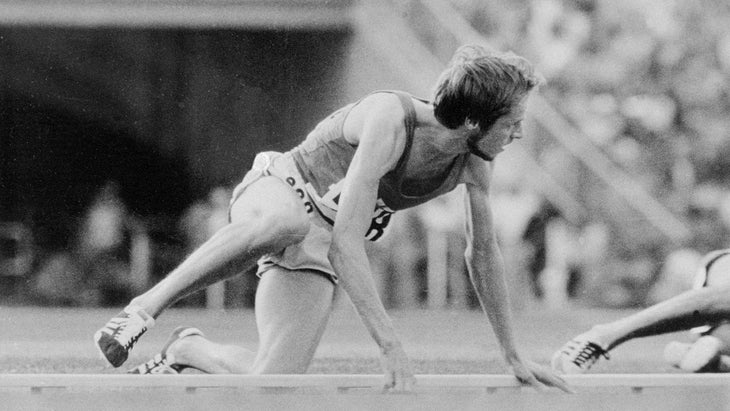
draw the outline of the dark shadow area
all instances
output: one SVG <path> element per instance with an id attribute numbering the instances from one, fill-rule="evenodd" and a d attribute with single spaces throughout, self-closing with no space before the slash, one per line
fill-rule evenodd
<path id="1" fill-rule="evenodd" d="M 144 219 L 156 217 L 162 220 L 175 219 L 189 203 L 192 197 L 189 180 L 183 160 L 163 156 L 152 146 L 141 141 L 121 130 L 113 130 L 101 123 L 77 118 L 70 114 L 52 108 L 36 106 L 32 101 L 12 97 L 5 99 L 3 118 L 2 149 L 0 155 L 3 220 L 31 222 L 37 246 L 46 249 L 62 249 L 68 247 L 79 218 L 87 208 L 96 192 L 108 181 L 115 181 L 119 186 L 121 198 L 130 212 Z"/>

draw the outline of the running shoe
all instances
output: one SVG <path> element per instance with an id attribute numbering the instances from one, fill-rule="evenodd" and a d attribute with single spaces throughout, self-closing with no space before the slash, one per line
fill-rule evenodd
<path id="1" fill-rule="evenodd" d="M 119 367 L 127 360 L 129 352 L 140 337 L 150 328 L 154 325 L 155 320 L 143 310 L 139 307 L 132 306 L 128 306 L 116 316 L 109 321 L 106 325 L 95 333 L 94 338 L 96 345 L 102 356 L 108 363 L 114 367 Z"/>
<path id="2" fill-rule="evenodd" d="M 578 374 L 583 373 L 592 367 L 601 356 L 609 360 L 608 352 L 598 344 L 583 338 L 577 337 L 570 341 L 554 354 L 551 361 L 552 368 L 556 371 L 565 374 Z"/>
<path id="3" fill-rule="evenodd" d="M 194 335 L 204 336 L 202 332 L 196 328 L 184 327 L 178 327 L 173 332 L 165 344 L 160 353 L 156 354 L 152 359 L 128 371 L 129 374 L 178 374 L 189 366 L 180 364 L 176 364 L 174 355 L 167 352 L 171 345 L 183 338 Z"/>

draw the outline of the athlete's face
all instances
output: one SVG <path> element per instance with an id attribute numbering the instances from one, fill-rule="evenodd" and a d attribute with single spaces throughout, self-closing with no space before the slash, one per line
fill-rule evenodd
<path id="1" fill-rule="evenodd" d="M 494 124 L 487 130 L 482 130 L 478 125 L 474 130 L 475 135 L 470 136 L 472 141 L 470 148 L 473 153 L 486 160 L 491 160 L 495 158 L 497 154 L 503 151 L 504 147 L 516 139 L 522 138 L 522 124 L 525 116 L 526 108 L 526 97 L 513 106 L 510 112 L 498 118 Z"/>

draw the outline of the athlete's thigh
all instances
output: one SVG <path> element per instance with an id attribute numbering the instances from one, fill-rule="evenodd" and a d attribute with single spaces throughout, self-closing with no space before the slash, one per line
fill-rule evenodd
<path id="1" fill-rule="evenodd" d="M 263 176 L 250 183 L 233 199 L 230 212 L 232 222 L 247 221 L 253 218 L 259 218 L 273 216 L 284 221 L 292 221 L 302 224 L 308 224 L 308 216 L 301 200 L 291 187 L 277 177 L 269 176 Z"/>
<path id="2" fill-rule="evenodd" d="M 274 267 L 263 274 L 257 290 L 256 299 L 256 317 L 259 334 L 259 351 L 253 369 L 253 373 L 304 373 L 309 365 L 326 326 L 332 308 L 335 289 L 334 284 L 323 276 L 311 271 L 304 270 L 292 271 L 279 267 Z"/>

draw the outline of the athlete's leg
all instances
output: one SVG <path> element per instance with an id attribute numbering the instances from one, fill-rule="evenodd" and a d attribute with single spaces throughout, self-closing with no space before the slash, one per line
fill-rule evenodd
<path id="1" fill-rule="evenodd" d="M 692 330 L 696 341 L 689 343 L 674 341 L 669 343 L 665 348 L 664 355 L 668 363 L 683 370 L 693 372 L 727 372 L 730 360 L 727 356 L 730 352 L 730 325 L 726 322 L 719 322 L 701 330 Z M 730 258 L 724 249 L 708 254 L 705 258 L 704 270 L 699 273 L 698 281 L 705 287 L 709 288 L 726 286 L 730 285 Z"/>
<path id="2" fill-rule="evenodd" d="M 586 334 L 590 334 L 596 343 L 609 350 L 630 339 L 655 335 L 689 329 L 693 327 L 715 322 L 725 318 L 730 318 L 730 287 L 724 286 L 688 291 L 629 316 L 620 319 L 610 323 L 596 325 Z"/>
<path id="3" fill-rule="evenodd" d="M 337 288 L 329 279 L 322 275 L 312 272 L 292 273 L 279 269 L 271 269 L 263 275 L 257 293 L 256 314 L 260 343 L 256 358 L 251 371 L 255 374 L 290 373 L 304 373 L 309 365 L 319 343 L 332 310 Z"/>
<path id="4" fill-rule="evenodd" d="M 301 199 L 287 184 L 275 177 L 262 177 L 248 185 L 231 207 L 231 223 L 221 229 L 193 253 L 165 278 L 147 292 L 133 299 L 126 308 L 95 333 L 94 339 L 101 355 L 111 366 L 118 367 L 125 362 L 131 349 L 144 332 L 154 324 L 154 320 L 165 308 L 186 295 L 216 282 L 233 276 L 253 266 L 258 258 L 264 254 L 277 252 L 301 241 L 309 231 L 310 221 Z"/>
<path id="5" fill-rule="evenodd" d="M 631 339 L 679 331 L 710 324 L 717 324 L 722 320 L 730 319 L 730 282 L 713 282 L 706 287 L 688 291 L 631 315 L 612 322 L 596 325 L 586 332 L 575 337 L 553 356 L 553 367 L 566 372 L 585 372 L 602 354 Z M 680 368 L 691 370 L 704 369 L 704 363 L 718 355 L 722 344 L 711 339 L 703 338 L 695 348 L 685 344 L 673 344 L 665 349 L 665 359 L 674 364 L 684 364 Z M 724 256 L 714 260 L 707 273 L 707 279 L 726 277 L 730 266 L 730 257 Z"/>
<path id="6" fill-rule="evenodd" d="M 333 283 L 324 277 L 311 271 L 291 271 L 275 266 L 262 276 L 256 295 L 256 315 L 259 334 L 259 349 L 257 354 L 240 346 L 215 343 L 199 335 L 190 336 L 179 340 L 166 351 L 173 355 L 175 364 L 189 366 L 208 373 L 250 373 L 261 374 L 304 373 L 309 365 L 323 333 L 332 308 L 335 290 Z"/>
<path id="7" fill-rule="evenodd" d="M 598 325 L 592 330 L 604 348 L 609 349 L 629 339 L 683 330 L 696 326 L 710 324 L 718 324 L 721 320 L 729 318 L 730 310 L 730 280 L 730 256 L 724 255 L 714 260 L 708 268 L 704 279 L 705 285 L 704 289 L 690 291 L 664 301 L 636 314 L 608 324 Z M 723 333 L 721 328 L 717 333 Z"/>
<path id="8" fill-rule="evenodd" d="M 167 307 L 182 297 L 216 282 L 233 276 L 253 266 L 259 257 L 264 254 L 278 251 L 301 240 L 309 230 L 309 220 L 300 198 L 296 194 L 287 184 L 275 177 L 263 177 L 248 186 L 242 194 L 234 203 L 231 210 L 231 223 L 221 229 L 193 253 L 165 278 L 145 293 L 133 299 L 130 304 L 141 308 L 151 316 L 156 317 Z"/>
<path id="9" fill-rule="evenodd" d="M 688 291 L 631 315 L 609 323 L 596 325 L 588 331 L 575 337 L 553 356 L 552 364 L 555 369 L 568 373 L 583 373 L 603 354 L 630 339 L 684 330 L 730 318 L 730 286 L 721 286 Z"/>

